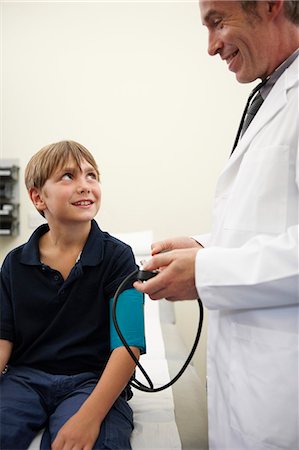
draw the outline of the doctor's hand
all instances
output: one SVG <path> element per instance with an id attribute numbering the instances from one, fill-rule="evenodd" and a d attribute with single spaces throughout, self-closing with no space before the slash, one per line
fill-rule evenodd
<path id="1" fill-rule="evenodd" d="M 183 236 L 181 237 L 177 237 L 156 242 L 151 245 L 152 252 L 152 256 L 159 253 L 168 251 L 178 249 L 197 248 L 202 247 L 197 241 L 192 238 Z"/>
<path id="2" fill-rule="evenodd" d="M 139 291 L 148 294 L 152 300 L 165 298 L 168 300 L 189 300 L 198 298 L 198 294 L 195 285 L 195 261 L 197 252 L 203 247 L 197 244 L 195 248 L 179 249 L 157 254 L 144 264 L 144 270 L 157 270 L 161 271 L 154 277 L 145 282 L 138 281 L 134 283 L 134 288 Z"/>

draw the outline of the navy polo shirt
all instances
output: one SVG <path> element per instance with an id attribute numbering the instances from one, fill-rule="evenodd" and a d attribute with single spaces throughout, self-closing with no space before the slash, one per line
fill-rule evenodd
<path id="1" fill-rule="evenodd" d="M 0 338 L 12 341 L 14 345 L 10 361 L 10 365 L 24 365 L 55 374 L 72 374 L 90 371 L 101 373 L 110 355 L 110 320 L 109 301 L 114 295 L 117 288 L 124 278 L 137 268 L 131 247 L 101 230 L 93 219 L 91 225 L 91 230 L 80 257 L 66 280 L 55 270 L 40 262 L 38 242 L 41 236 L 49 230 L 48 225 L 44 224 L 35 230 L 27 243 L 11 251 L 5 259 L 1 271 L 1 321 Z"/>

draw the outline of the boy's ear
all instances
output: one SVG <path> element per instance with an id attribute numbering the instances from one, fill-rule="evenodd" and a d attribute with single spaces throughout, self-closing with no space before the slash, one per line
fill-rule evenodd
<path id="1" fill-rule="evenodd" d="M 38 189 L 34 187 L 29 189 L 29 195 L 32 202 L 38 211 L 43 215 L 43 211 L 46 209 L 46 205 L 40 193 L 39 189 Z"/>

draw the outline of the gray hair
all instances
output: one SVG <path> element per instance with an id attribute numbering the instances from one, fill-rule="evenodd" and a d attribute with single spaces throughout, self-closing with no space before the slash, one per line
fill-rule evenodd
<path id="1" fill-rule="evenodd" d="M 299 4 L 298 0 L 284 0 L 284 12 L 285 16 L 288 20 L 296 25 L 299 25 Z M 255 0 L 241 0 L 241 3 L 242 7 L 245 11 L 253 14 L 256 15 L 256 9 L 257 1 Z"/>

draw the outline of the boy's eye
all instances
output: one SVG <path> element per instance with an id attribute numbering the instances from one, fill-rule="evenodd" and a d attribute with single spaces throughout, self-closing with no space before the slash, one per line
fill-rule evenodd
<path id="1" fill-rule="evenodd" d="M 87 175 L 88 178 L 91 178 L 96 180 L 97 178 L 97 174 L 94 172 L 89 172 Z"/>
<path id="2" fill-rule="evenodd" d="M 73 177 L 73 175 L 71 173 L 67 172 L 63 174 L 62 179 L 72 179 Z"/>

